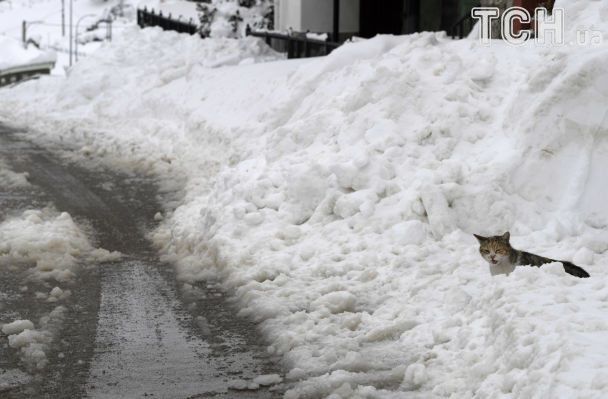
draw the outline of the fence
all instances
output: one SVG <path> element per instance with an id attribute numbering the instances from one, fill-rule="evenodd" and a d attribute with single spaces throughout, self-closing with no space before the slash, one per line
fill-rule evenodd
<path id="1" fill-rule="evenodd" d="M 342 44 L 340 43 L 332 42 L 308 38 L 306 33 L 285 34 L 285 33 L 262 31 L 254 31 L 247 25 L 246 35 L 263 38 L 269 46 L 280 52 L 286 52 L 289 59 L 296 58 L 306 58 L 316 56 L 326 56 Z"/>
<path id="2" fill-rule="evenodd" d="M 0 71 L 0 87 L 12 84 L 27 79 L 41 75 L 46 74 L 48 75 L 54 67 L 54 62 L 46 62 L 44 63 L 40 63 L 20 66 L 8 68 Z"/>
<path id="3" fill-rule="evenodd" d="M 181 20 L 172 18 L 171 13 L 164 17 L 161 10 L 157 15 L 154 10 L 147 11 L 147 8 L 137 10 L 137 23 L 141 28 L 153 26 L 158 26 L 165 30 L 171 30 L 192 35 L 198 32 L 198 27 L 191 18 L 188 22 Z"/>

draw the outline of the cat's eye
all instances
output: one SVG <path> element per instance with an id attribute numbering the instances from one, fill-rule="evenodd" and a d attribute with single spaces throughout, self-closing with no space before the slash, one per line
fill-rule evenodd
<path id="1" fill-rule="evenodd" d="M 480 252 L 484 254 L 488 254 L 489 252 L 489 250 L 483 249 L 481 249 Z"/>
<path id="2" fill-rule="evenodd" d="M 504 255 L 506 254 L 506 250 L 502 249 L 500 249 L 495 252 L 500 255 Z"/>

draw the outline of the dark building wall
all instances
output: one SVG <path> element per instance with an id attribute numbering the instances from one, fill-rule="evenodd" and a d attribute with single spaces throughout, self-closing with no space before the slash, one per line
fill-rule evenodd
<path id="1" fill-rule="evenodd" d="M 401 34 L 403 22 L 403 0 L 360 0 L 360 35 L 363 37 L 371 37 L 377 34 Z"/>
<path id="2" fill-rule="evenodd" d="M 420 20 L 419 31 L 436 31 L 440 30 L 441 24 L 441 12 L 442 0 L 422 0 L 420 6 Z"/>
<path id="3" fill-rule="evenodd" d="M 459 18 L 461 18 L 468 14 L 470 14 L 472 8 L 480 6 L 480 0 L 460 0 L 459 9 Z"/>
<path id="4" fill-rule="evenodd" d="M 420 6 L 420 31 L 448 31 L 463 17 L 470 12 L 471 8 L 479 5 L 479 0 L 422 0 Z"/>
<path id="5" fill-rule="evenodd" d="M 363 37 L 371 37 L 377 34 L 404 34 L 422 31 L 450 31 L 453 25 L 474 7 L 480 0 L 360 0 L 360 30 L 359 34 Z"/>
<path id="6" fill-rule="evenodd" d="M 421 0 L 403 0 L 403 20 L 402 33 L 406 34 L 420 31 Z"/>

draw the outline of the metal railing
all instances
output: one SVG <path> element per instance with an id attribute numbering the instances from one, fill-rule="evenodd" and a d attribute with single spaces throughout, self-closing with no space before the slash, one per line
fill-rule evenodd
<path id="1" fill-rule="evenodd" d="M 49 75 L 55 64 L 53 61 L 33 64 L 16 66 L 4 69 L 0 69 L 0 87 L 12 84 L 41 75 Z"/>
<path id="2" fill-rule="evenodd" d="M 146 6 L 144 9 L 137 9 L 137 23 L 141 28 L 153 26 L 158 26 L 165 30 L 169 30 L 176 31 L 180 33 L 186 33 L 192 35 L 196 34 L 198 31 L 198 27 L 191 18 L 187 21 L 172 18 L 171 14 L 164 16 L 161 10 L 158 14 L 153 10 L 148 10 Z"/>
<path id="3" fill-rule="evenodd" d="M 267 44 L 277 51 L 287 53 L 289 59 L 296 58 L 305 58 L 317 56 L 324 56 L 329 54 L 341 45 L 341 43 L 320 40 L 309 38 L 306 33 L 300 32 L 289 34 L 285 33 L 262 31 L 254 31 L 248 25 L 245 33 L 249 36 L 263 38 Z"/>

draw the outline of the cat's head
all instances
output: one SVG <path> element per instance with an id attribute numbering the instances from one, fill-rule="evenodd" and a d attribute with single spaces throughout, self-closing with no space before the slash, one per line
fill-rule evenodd
<path id="1" fill-rule="evenodd" d="M 510 233 L 508 232 L 500 236 L 485 237 L 474 234 L 474 235 L 478 240 L 480 244 L 479 250 L 481 255 L 488 263 L 496 265 L 508 259 L 512 248 L 509 242 L 510 237 Z"/>

